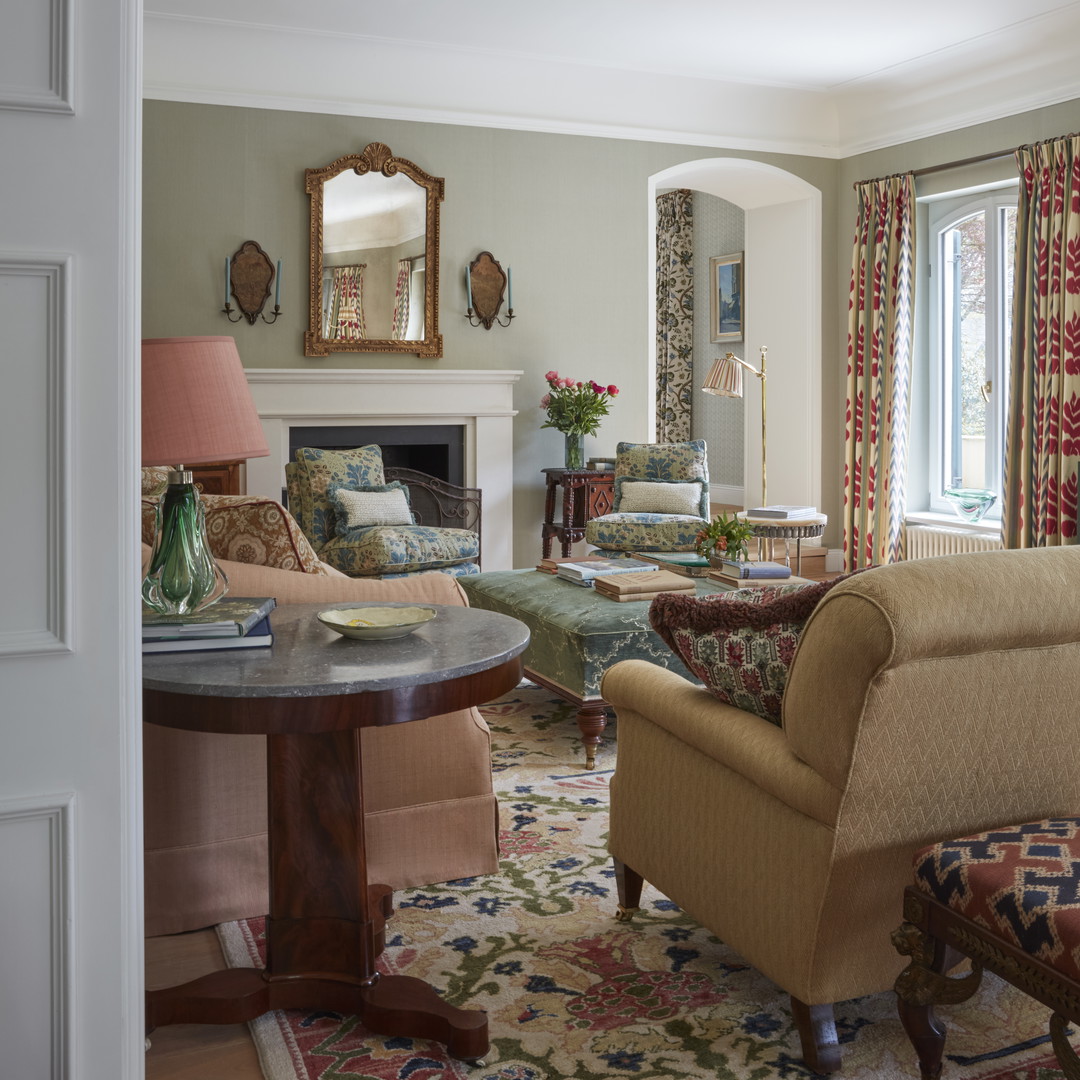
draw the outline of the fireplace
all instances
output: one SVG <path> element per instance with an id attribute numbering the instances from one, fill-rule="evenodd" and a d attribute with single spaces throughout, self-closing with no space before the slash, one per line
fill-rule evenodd
<path id="1" fill-rule="evenodd" d="M 449 475 L 439 478 L 483 490 L 481 540 L 485 570 L 511 569 L 513 565 L 513 387 L 522 371 L 430 368 L 400 370 L 319 368 L 289 369 L 246 369 L 246 373 L 271 451 L 268 457 L 251 459 L 247 465 L 247 492 L 281 499 L 285 464 L 300 445 L 355 447 L 375 442 L 384 447 L 384 454 L 436 454 L 446 457 Z M 408 463 L 406 467 L 439 475 L 434 469 Z M 303 431 L 305 441 L 294 442 L 293 430 Z"/>

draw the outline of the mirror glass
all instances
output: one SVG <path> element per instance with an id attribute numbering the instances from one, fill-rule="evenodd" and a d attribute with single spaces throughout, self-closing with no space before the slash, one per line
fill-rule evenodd
<path id="1" fill-rule="evenodd" d="M 331 351 L 408 352 L 423 356 L 441 356 L 442 348 L 437 326 L 438 210 L 443 191 L 443 179 L 429 176 L 412 163 L 394 156 L 384 144 L 370 144 L 362 154 L 342 157 L 324 168 L 307 171 L 307 187 L 312 199 L 311 312 L 304 352 L 308 355 L 326 355 Z"/>

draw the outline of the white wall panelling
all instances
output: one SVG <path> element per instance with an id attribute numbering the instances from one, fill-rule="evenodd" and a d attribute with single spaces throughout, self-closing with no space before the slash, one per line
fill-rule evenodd
<path id="1" fill-rule="evenodd" d="M 5 559 L 0 574 L 0 588 L 6 600 L 0 609 L 0 656 L 71 650 L 71 567 L 67 501 L 70 470 L 69 445 L 70 256 L 60 255 L 6 255 L 0 251 L 0 317 L 5 353 L 21 361 L 5 365 L 5 391 L 0 401 L 0 453 L 7 462 L 19 461 L 19 468 L 0 469 L 0 505 L 19 508 L 20 534 L 34 542 L 21 544 L 19 559 Z"/>
<path id="2" fill-rule="evenodd" d="M 6 874 L 3 905 L 4 917 L 0 922 L 0 954 L 3 958 L 4 978 L 0 990 L 0 1044 L 3 1048 L 3 1075 L 14 1077 L 45 1077 L 40 1068 L 47 1061 L 49 1080 L 61 1080 L 68 1075 L 70 1037 L 72 880 L 74 795 L 66 794 L 0 800 L 0 866 L 17 868 L 17 873 Z"/>
<path id="3" fill-rule="evenodd" d="M 4 32 L 0 37 L 0 108 L 71 113 L 75 110 L 72 97 L 73 75 L 72 12 L 74 0 L 50 0 L 46 2 L 5 5 Z"/>

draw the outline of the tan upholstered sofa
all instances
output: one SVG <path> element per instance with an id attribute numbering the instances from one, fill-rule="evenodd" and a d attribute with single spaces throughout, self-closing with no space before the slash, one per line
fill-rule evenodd
<path id="1" fill-rule="evenodd" d="M 227 736 L 170 729 L 144 724 L 145 888 L 146 935 L 170 934 L 267 911 L 265 744 L 261 736 Z M 362 731 L 370 879 L 400 888 L 495 872 L 497 868 L 497 802 L 492 790 L 489 730 L 476 708 L 412 723 Z M 438 572 L 387 581 L 349 578 L 319 562 L 286 510 L 273 500 L 208 495 L 208 532 L 234 595 L 275 596 L 280 603 L 388 600 L 463 605 L 468 601 L 454 579 Z M 290 569 L 222 559 L 228 554 L 277 561 Z"/>
<path id="2" fill-rule="evenodd" d="M 790 995 L 808 1066 L 822 1072 L 839 1066 L 831 1003 L 890 989 L 904 962 L 890 944 L 917 847 L 1001 825 L 1080 813 L 1080 547 L 960 555 L 902 563 L 857 574 L 829 591 L 809 618 L 794 658 L 784 696 L 782 727 L 727 705 L 675 674 L 642 661 L 626 661 L 608 670 L 601 691 L 618 713 L 618 761 L 611 787 L 610 842 L 624 902 L 632 906 L 640 876 L 657 887 Z"/>

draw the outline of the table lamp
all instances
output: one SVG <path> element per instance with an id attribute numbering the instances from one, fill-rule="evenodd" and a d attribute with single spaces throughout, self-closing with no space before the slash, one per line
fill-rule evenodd
<path id="1" fill-rule="evenodd" d="M 269 456 L 269 450 L 233 338 L 225 336 L 147 339 L 142 342 L 142 465 L 169 467 L 168 487 L 158 505 L 153 554 L 141 589 L 144 605 L 164 614 L 186 614 L 200 610 L 219 600 L 228 590 L 227 578 L 210 553 L 202 504 L 188 465 Z"/>
<path id="2" fill-rule="evenodd" d="M 767 506 L 766 483 L 766 365 L 767 347 L 761 346 L 760 351 L 761 365 L 759 369 L 729 352 L 724 356 L 716 359 L 702 387 L 704 392 L 720 396 L 743 398 L 743 368 L 761 379 L 762 486 L 761 505 Z"/>

